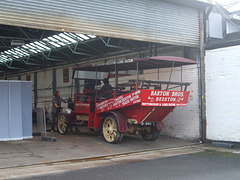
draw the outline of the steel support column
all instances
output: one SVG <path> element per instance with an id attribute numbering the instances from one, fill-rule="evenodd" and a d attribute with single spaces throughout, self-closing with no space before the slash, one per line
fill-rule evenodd
<path id="1" fill-rule="evenodd" d="M 4 80 L 7 80 L 6 72 L 4 72 Z"/>
<path id="2" fill-rule="evenodd" d="M 157 56 L 158 52 L 157 51 L 158 46 L 157 43 L 154 43 L 154 56 Z"/>
<path id="3" fill-rule="evenodd" d="M 149 57 L 152 57 L 152 43 L 149 43 Z"/>
<path id="4" fill-rule="evenodd" d="M 56 77 L 56 68 L 54 68 L 52 72 L 52 87 L 53 95 L 57 90 Z"/>
<path id="5" fill-rule="evenodd" d="M 79 79 L 75 79 L 75 93 L 79 94 L 80 92 L 80 83 Z"/>
<path id="6" fill-rule="evenodd" d="M 37 77 L 37 72 L 34 72 L 34 108 L 38 107 L 37 106 L 38 97 L 38 93 L 37 90 L 38 92 L 37 87 L 37 82 L 38 84 L 37 80 L 38 82 Z"/>

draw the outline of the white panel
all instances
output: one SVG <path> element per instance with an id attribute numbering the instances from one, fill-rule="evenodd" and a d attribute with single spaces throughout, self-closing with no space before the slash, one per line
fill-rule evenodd
<path id="1" fill-rule="evenodd" d="M 223 31 L 222 20 L 222 16 L 220 14 L 216 13 L 210 13 L 209 18 L 209 37 L 215 38 L 219 38 L 222 39 L 223 37 Z"/>
<path id="2" fill-rule="evenodd" d="M 1 124 L 0 129 L 0 141 L 4 139 L 9 139 L 10 137 L 10 131 L 9 114 L 9 85 L 8 81 L 0 80 L 0 113 L 1 115 L 0 120 Z"/>
<path id="3" fill-rule="evenodd" d="M 32 137 L 32 82 L 21 82 L 21 96 L 22 102 L 21 100 L 22 106 L 22 127 L 23 131 L 22 135 L 24 138 L 28 138 Z"/>
<path id="4" fill-rule="evenodd" d="M 239 81 L 240 73 L 240 46 L 233 46 L 235 47 L 230 47 L 213 50 L 208 50 L 206 53 L 206 102 L 207 124 L 207 139 L 213 140 L 224 141 L 233 141 L 240 142 L 240 133 L 239 129 L 240 125 L 240 109 L 239 111 L 240 103 L 240 79 Z"/>
<path id="5" fill-rule="evenodd" d="M 194 8 L 158 0 L 106 0 L 102 1 L 96 0 L 77 0 L 73 1 L 65 0 L 40 0 L 26 0 L 22 1 L 16 0 L 0 0 L 0 20 L 2 24 L 50 30 L 59 31 L 64 31 L 88 34 L 94 34 L 100 36 L 114 37 L 127 39 L 131 39 L 178 45 L 193 46 L 199 46 L 199 24 L 198 9 Z"/>
<path id="6" fill-rule="evenodd" d="M 31 82 L 12 81 L 6 80 L 8 81 L 0 81 L 0 112 L 1 116 L 0 118 L 1 122 L 0 131 L 0 141 L 15 140 L 20 140 L 25 137 L 32 138 L 32 114 L 31 91 Z"/>
<path id="7" fill-rule="evenodd" d="M 22 138 L 23 131 L 22 124 L 23 124 L 22 119 L 22 99 L 21 82 L 19 81 L 9 81 L 9 104 L 10 102 L 9 110 L 9 114 L 10 132 L 10 138 Z"/>
<path id="8" fill-rule="evenodd" d="M 226 33 L 228 34 L 236 32 L 240 31 L 239 30 L 239 28 L 235 25 L 234 25 L 231 23 L 227 21 L 226 24 Z"/>

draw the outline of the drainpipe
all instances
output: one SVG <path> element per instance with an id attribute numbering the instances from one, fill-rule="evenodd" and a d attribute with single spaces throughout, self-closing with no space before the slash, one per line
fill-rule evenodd
<path id="1" fill-rule="evenodd" d="M 205 84 L 205 50 L 204 41 L 205 37 L 204 28 L 205 30 L 204 23 L 204 9 L 200 9 L 199 13 L 200 21 L 200 58 L 200 83 L 201 101 L 200 106 L 201 110 L 200 123 L 200 130 L 201 140 L 202 142 L 206 142 L 206 102 L 205 91 L 206 93 Z"/>

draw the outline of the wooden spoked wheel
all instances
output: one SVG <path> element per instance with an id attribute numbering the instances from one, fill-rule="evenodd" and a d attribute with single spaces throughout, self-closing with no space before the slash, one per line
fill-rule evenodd
<path id="1" fill-rule="evenodd" d="M 113 116 L 109 116 L 105 118 L 103 125 L 103 134 L 106 141 L 113 144 L 117 143 L 122 140 L 123 135 L 120 131 L 119 133 L 117 121 L 115 117 Z"/>
<path id="2" fill-rule="evenodd" d="M 61 134 L 66 134 L 68 131 L 67 116 L 64 114 L 60 114 L 58 118 L 57 125 L 58 132 Z"/>
<path id="3" fill-rule="evenodd" d="M 140 133 L 143 139 L 148 141 L 152 141 L 157 139 L 159 135 L 160 131 L 159 132 L 155 126 L 151 126 L 151 131 L 150 132 L 144 131 Z"/>

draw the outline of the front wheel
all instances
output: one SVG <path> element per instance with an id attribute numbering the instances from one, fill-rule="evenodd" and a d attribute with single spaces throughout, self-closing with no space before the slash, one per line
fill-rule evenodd
<path id="1" fill-rule="evenodd" d="M 143 131 L 140 133 L 143 139 L 148 141 L 152 141 L 157 139 L 159 135 L 160 131 L 159 132 L 155 126 L 151 126 L 151 130 L 149 132 L 147 131 Z"/>
<path id="2" fill-rule="evenodd" d="M 63 114 L 60 114 L 58 118 L 57 125 L 58 132 L 61 134 L 67 134 L 68 130 L 69 126 L 68 128 L 67 119 L 67 115 Z"/>
<path id="3" fill-rule="evenodd" d="M 104 119 L 103 128 L 103 134 L 106 141 L 112 144 L 115 144 L 119 142 L 119 140 L 120 142 L 123 136 L 123 133 L 119 132 L 118 128 L 118 124 L 116 119 L 117 118 L 113 116 L 109 116 Z"/>

